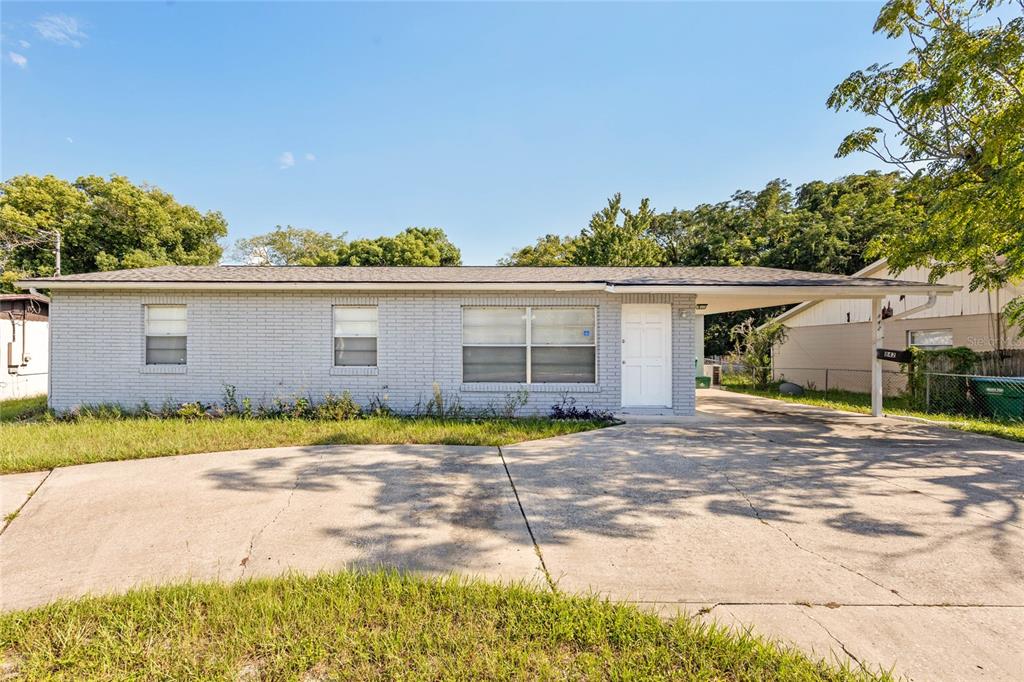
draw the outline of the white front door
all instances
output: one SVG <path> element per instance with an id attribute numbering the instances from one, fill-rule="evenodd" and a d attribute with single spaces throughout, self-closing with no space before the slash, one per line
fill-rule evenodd
<path id="1" fill-rule="evenodd" d="M 622 309 L 622 403 L 623 407 L 636 406 L 648 406 L 671 407 L 672 370 L 671 365 L 671 306 L 667 304 L 623 304 Z"/>

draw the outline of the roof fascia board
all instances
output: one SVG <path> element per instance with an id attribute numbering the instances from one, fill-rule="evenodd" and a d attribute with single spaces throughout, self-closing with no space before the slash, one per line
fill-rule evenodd
<path id="1" fill-rule="evenodd" d="M 300 291 L 421 291 L 478 290 L 531 291 L 604 291 L 605 283 L 489 283 L 344 282 L 157 282 L 58 280 L 22 280 L 14 283 L 23 289 L 28 287 L 68 290 L 139 290 L 225 290 L 244 291 L 277 290 Z"/>
<path id="2" fill-rule="evenodd" d="M 609 285 L 594 282 L 566 283 L 494 283 L 336 282 L 156 282 L 53 280 L 40 280 L 18 280 L 16 286 L 69 290 L 222 290 L 249 291 L 272 290 L 299 291 L 303 290 L 322 291 L 552 291 L 604 291 L 610 293 L 666 293 L 763 296 L 791 295 L 811 299 L 842 298 L 868 298 L 889 294 L 930 294 L 949 295 L 960 289 L 956 286 L 920 284 L 861 286 L 832 285 L 828 286 L 723 285 Z"/>

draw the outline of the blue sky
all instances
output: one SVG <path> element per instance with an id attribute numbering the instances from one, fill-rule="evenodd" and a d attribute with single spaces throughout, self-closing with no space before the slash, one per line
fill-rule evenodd
<path id="1" fill-rule="evenodd" d="M 288 224 L 362 236 L 392 234 L 411 225 L 444 227 L 469 264 L 486 264 L 547 232 L 574 233 L 618 190 L 631 207 L 646 195 L 658 210 L 724 200 L 736 189 L 755 188 L 778 176 L 798 184 L 876 167 L 866 155 L 837 161 L 832 154 L 845 133 L 865 123 L 860 116 L 830 112 L 823 104 L 832 87 L 852 70 L 901 57 L 904 47 L 870 32 L 880 3 L 574 4 L 82 3 L 4 3 L 2 9 L 3 54 L 0 159 L 2 176 L 51 173 L 64 177 L 117 173 L 160 186 L 198 208 L 221 210 L 230 224 L 230 240 Z"/>

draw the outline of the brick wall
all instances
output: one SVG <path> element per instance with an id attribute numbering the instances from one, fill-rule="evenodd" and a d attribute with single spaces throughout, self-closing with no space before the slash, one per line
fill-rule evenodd
<path id="1" fill-rule="evenodd" d="M 694 296 L 655 294 L 635 295 L 593 294 L 530 295 L 459 292 L 388 293 L 188 292 L 154 294 L 137 291 L 58 291 L 53 292 L 50 321 L 52 336 L 50 405 L 62 411 L 84 404 L 115 403 L 134 407 L 145 401 L 152 406 L 189 401 L 222 402 L 225 385 L 235 385 L 239 399 L 246 396 L 256 404 L 271 404 L 275 398 L 314 397 L 348 390 L 363 405 L 374 396 L 385 397 L 392 408 L 405 413 L 429 401 L 435 381 L 448 396 L 458 396 L 465 408 L 501 407 L 506 395 L 521 388 L 517 384 L 461 384 L 461 307 L 469 305 L 592 305 L 597 307 L 597 385 L 531 385 L 526 413 L 546 413 L 565 391 L 577 399 L 577 405 L 612 410 L 620 408 L 620 316 L 622 303 L 671 303 L 673 308 L 673 411 L 678 414 L 694 413 Z M 332 305 L 377 305 L 379 309 L 378 368 L 333 368 Z M 145 366 L 143 305 L 161 303 L 187 304 L 188 325 L 188 366 Z"/>

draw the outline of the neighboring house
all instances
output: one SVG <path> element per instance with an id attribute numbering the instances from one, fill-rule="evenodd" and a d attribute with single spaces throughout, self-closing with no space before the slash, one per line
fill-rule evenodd
<path id="1" fill-rule="evenodd" d="M 868 391 L 868 374 L 873 356 L 871 350 L 872 327 L 870 302 L 861 300 L 816 300 L 802 303 L 774 319 L 788 327 L 787 340 L 774 348 L 773 363 L 775 376 L 803 384 L 810 382 L 818 388 L 824 388 L 824 370 L 829 368 L 828 387 L 860 391 Z M 1009 301 L 1024 294 L 1024 285 L 1008 285 L 996 290 L 969 290 L 970 273 L 962 271 L 941 278 L 938 283 L 959 286 L 957 293 L 937 299 L 934 306 L 901 319 L 884 319 L 882 347 L 902 351 L 912 346 L 931 349 L 964 346 L 980 352 L 1002 349 L 1024 349 L 1024 339 L 1017 330 L 1008 328 L 1000 314 Z M 903 312 L 925 303 L 928 296 L 912 295 L 890 295 L 883 300 L 883 318 L 897 317 Z M 889 278 L 894 276 L 883 258 L 858 272 L 853 276 Z M 913 268 L 902 273 L 901 278 L 927 282 L 930 272 L 924 268 Z M 894 375 L 888 383 L 893 388 L 903 385 Z M 900 369 L 898 365 L 890 363 L 887 368 L 894 373 Z"/>
<path id="2" fill-rule="evenodd" d="M 49 353 L 49 331 L 48 327 L 49 299 L 43 296 L 32 294 L 0 294 L 0 357 L 3 363 L 3 370 L 0 374 L 0 400 L 28 397 L 47 393 Z"/>
<path id="3" fill-rule="evenodd" d="M 703 339 L 694 337 L 698 310 L 707 314 L 822 298 L 952 292 L 952 288 L 904 281 L 859 278 L 759 268 L 276 267 L 264 266 L 168 266 L 25 280 L 18 285 L 50 290 L 52 351 L 50 405 L 59 411 L 97 402 L 131 405 L 192 401 L 220 402 L 228 385 L 255 404 L 270 404 L 275 398 L 318 397 L 348 390 L 363 405 L 376 397 L 402 413 L 424 409 L 436 389 L 468 409 L 502 408 L 507 398 L 526 395 L 525 413 L 545 413 L 564 396 L 601 410 L 653 410 L 691 416 L 695 410 L 695 364 Z"/>

